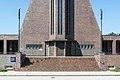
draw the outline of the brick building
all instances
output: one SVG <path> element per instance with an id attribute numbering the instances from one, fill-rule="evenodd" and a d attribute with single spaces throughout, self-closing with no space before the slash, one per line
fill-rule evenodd
<path id="1" fill-rule="evenodd" d="M 31 0 L 30 4 L 23 23 L 21 31 L 21 50 L 25 52 L 27 56 L 28 55 L 32 55 L 59 56 L 75 56 L 80 55 L 78 56 L 85 55 L 94 55 L 94 51 L 100 51 L 100 32 L 93 13 L 92 8 L 90 4 L 89 0 L 45 0 Z M 31 50 L 32 48 L 32 52 Z M 34 49 L 34 53 L 33 51 Z"/>
<path id="2" fill-rule="evenodd" d="M 120 68 L 120 64 L 116 62 L 118 58 L 120 58 L 119 54 L 120 50 L 120 37 L 118 36 L 103 36 L 102 47 L 102 51 L 100 51 L 101 49 L 101 40 L 100 31 L 98 26 L 89 0 L 31 0 L 30 4 L 28 9 L 21 29 L 20 40 L 20 50 L 22 54 L 18 53 L 13 56 L 15 57 L 10 56 L 9 58 L 13 57 L 13 62 L 16 58 L 16 63 L 12 64 L 11 63 L 11 67 L 15 65 L 15 68 L 19 68 L 22 66 L 33 64 L 33 67 L 28 67 L 30 68 L 25 70 L 30 70 L 35 68 L 35 70 L 46 71 L 69 71 L 90 70 L 100 70 L 97 68 L 104 69 L 108 69 L 108 67 L 115 66 L 116 68 Z M 18 48 L 18 40 L 17 35 L 4 35 L 4 38 L 1 34 L 0 39 L 0 45 L 2 45 L 2 47 L 0 47 L 0 53 L 2 53 L 2 56 L 9 54 L 13 54 L 17 52 Z M 80 64 L 80 62 L 86 63 L 84 64 Z M 25 54 L 26 58 L 22 55 Z M 49 65 L 51 64 L 55 65 L 53 66 Z M 3 64 L 8 65 L 5 63 L 1 63 Z M 72 64 L 74 63 L 75 65 Z M 24 70 L 26 69 L 21 69 Z"/>

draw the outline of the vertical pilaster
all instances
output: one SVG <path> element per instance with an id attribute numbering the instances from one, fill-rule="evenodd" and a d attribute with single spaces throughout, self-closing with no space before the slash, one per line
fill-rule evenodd
<path id="1" fill-rule="evenodd" d="M 67 0 L 62 0 L 62 37 L 65 38 L 65 29 L 66 23 L 65 18 L 66 20 L 65 8 L 65 1 Z"/>
<path id="2" fill-rule="evenodd" d="M 58 55 L 57 54 L 56 47 L 56 42 L 54 42 L 54 56 Z"/>
<path id="3" fill-rule="evenodd" d="M 7 54 L 7 41 L 8 40 L 4 39 L 4 54 Z"/>
<path id="4" fill-rule="evenodd" d="M 58 32 L 58 0 L 54 0 L 54 27 L 55 25 L 54 29 L 55 35 L 54 35 L 56 40 Z"/>
<path id="5" fill-rule="evenodd" d="M 50 45 L 48 41 L 48 56 L 50 56 Z"/>
<path id="6" fill-rule="evenodd" d="M 22 54 L 18 52 L 16 54 L 16 58 L 15 69 L 17 70 L 21 68 L 21 56 Z"/>
<path id="7" fill-rule="evenodd" d="M 45 44 L 45 56 L 47 56 L 46 53 L 46 41 Z"/>
<path id="8" fill-rule="evenodd" d="M 64 56 L 66 56 L 66 42 L 64 42 Z"/>
<path id="9" fill-rule="evenodd" d="M 12 45 L 12 41 L 10 41 L 9 44 L 10 45 L 9 50 L 9 51 L 11 55 L 13 50 Z"/>
<path id="10" fill-rule="evenodd" d="M 75 43 L 75 57 L 76 55 L 76 41 Z"/>
<path id="11" fill-rule="evenodd" d="M 78 46 L 77 48 L 77 42 L 75 42 L 75 52 L 77 56 L 78 50 L 77 51 Z"/>
<path id="12" fill-rule="evenodd" d="M 112 45 L 112 54 L 115 55 L 116 55 L 116 40 L 113 40 Z"/>

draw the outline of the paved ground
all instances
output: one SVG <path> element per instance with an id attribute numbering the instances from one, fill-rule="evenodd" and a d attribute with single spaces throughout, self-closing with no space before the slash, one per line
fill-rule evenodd
<path id="1" fill-rule="evenodd" d="M 6 72 L 0 72 L 0 76 L 120 76 L 120 72 L 112 72 L 108 71 L 104 72 L 103 71 L 99 72 L 19 72 L 13 71 L 10 71 Z"/>
<path id="2" fill-rule="evenodd" d="M 120 80 L 120 73 L 110 72 L 18 72 L 10 71 L 8 72 L 0 72 L 0 80 Z"/>

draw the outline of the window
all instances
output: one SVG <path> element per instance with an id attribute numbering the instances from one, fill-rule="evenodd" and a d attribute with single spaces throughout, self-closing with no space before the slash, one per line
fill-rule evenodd
<path id="1" fill-rule="evenodd" d="M 58 0 L 58 34 L 60 34 L 61 36 L 62 32 L 62 0 Z"/>
<path id="2" fill-rule="evenodd" d="M 51 0 L 51 35 L 55 34 L 54 33 L 54 0 Z"/>
<path id="3" fill-rule="evenodd" d="M 42 44 L 26 44 L 26 49 L 42 49 L 42 47 L 43 49 Z"/>
<path id="4" fill-rule="evenodd" d="M 82 44 L 78 46 L 80 50 L 81 49 L 94 49 L 95 48 L 93 44 Z"/>
<path id="5" fill-rule="evenodd" d="M 3 54 L 4 49 L 3 51 L 4 44 L 3 40 L 0 40 L 0 54 Z"/>
<path id="6" fill-rule="evenodd" d="M 69 24 L 70 20 L 70 1 L 68 0 L 66 0 L 66 25 L 67 23 L 66 28 L 66 32 L 68 36 L 70 32 L 70 22 Z"/>
<path id="7" fill-rule="evenodd" d="M 90 45 L 88 45 L 87 48 L 90 49 Z"/>

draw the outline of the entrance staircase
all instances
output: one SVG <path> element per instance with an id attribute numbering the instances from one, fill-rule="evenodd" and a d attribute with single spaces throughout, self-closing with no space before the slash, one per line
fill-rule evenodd
<path id="1" fill-rule="evenodd" d="M 98 71 L 100 70 L 98 65 L 94 57 L 52 57 L 44 58 L 38 57 L 40 58 L 36 57 L 26 57 L 24 62 L 20 70 L 21 71 Z"/>

